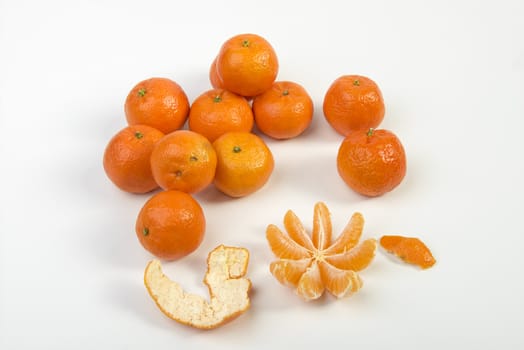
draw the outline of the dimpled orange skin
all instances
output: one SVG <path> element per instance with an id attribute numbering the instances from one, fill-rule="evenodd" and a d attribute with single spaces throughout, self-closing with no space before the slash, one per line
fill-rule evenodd
<path id="1" fill-rule="evenodd" d="M 245 98 L 223 89 L 212 89 L 197 97 L 191 106 L 188 122 L 189 129 L 205 136 L 211 143 L 224 133 L 232 131 L 237 131 L 250 132 L 254 124 L 254 119 L 251 107 Z"/>
<path id="2" fill-rule="evenodd" d="M 346 136 L 352 131 L 367 130 L 370 128 L 376 128 L 382 122 L 385 112 L 385 107 L 382 94 L 376 83 L 372 80 L 366 77 L 358 75 L 347 75 L 340 77 L 334 81 L 325 94 L 323 105 L 323 109 L 324 115 L 329 124 L 341 135 Z"/>
<path id="3" fill-rule="evenodd" d="M 243 34 L 232 37 L 223 44 L 217 57 L 217 72 L 223 83 L 225 89 L 246 97 L 252 97 L 258 95 L 271 88 L 272 83 L 274 82 L 278 73 L 278 60 L 275 51 L 267 40 L 255 34 Z"/>
<path id="4" fill-rule="evenodd" d="M 163 137 L 155 146 L 151 154 L 151 167 L 154 179 L 160 187 L 166 190 L 178 190 L 189 193 L 196 193 L 202 190 L 212 183 L 215 175 L 217 160 L 216 153 L 212 145 L 204 136 L 189 130 L 177 130 Z"/>
<path id="5" fill-rule="evenodd" d="M 296 137 L 305 131 L 311 123 L 313 116 L 313 102 L 305 89 L 300 85 L 296 83 L 287 81 L 274 82 L 270 89 L 254 98 L 252 107 L 255 117 L 255 122 L 260 131 L 269 136 L 276 139 L 287 139 Z"/>
<path id="6" fill-rule="evenodd" d="M 395 235 L 386 235 L 380 238 L 380 245 L 389 252 L 394 254 L 407 263 L 413 264 L 425 269 L 432 267 L 436 262 L 436 261 L 428 247 L 419 239 L 414 237 L 407 237 Z"/>
<path id="7" fill-rule="evenodd" d="M 262 139 L 255 134 L 244 132 L 230 132 L 223 135 L 216 140 L 213 145 L 217 153 L 217 167 L 214 182 L 216 188 L 227 195 L 233 197 L 242 197 L 248 195 L 257 191 L 264 186 L 269 179 L 274 167 L 274 159 L 270 150 Z"/>
<path id="8" fill-rule="evenodd" d="M 155 145 L 165 134 L 156 129 L 145 125 L 133 125 L 120 130 L 117 134 L 113 136 L 106 147 L 103 158 L 103 166 L 107 176 L 117 187 L 124 191 L 132 193 L 147 193 L 159 187 L 153 177 L 150 164 L 150 156 Z"/>
<path id="9" fill-rule="evenodd" d="M 209 76 L 210 82 L 213 88 L 223 89 L 223 83 L 221 78 L 218 74 L 217 69 L 217 57 L 215 57 L 210 67 L 209 74 Z"/>
<path id="10" fill-rule="evenodd" d="M 366 131 L 351 132 L 344 140 L 339 147 L 337 158 L 337 168 L 340 176 L 348 186 L 360 194 L 371 197 L 379 196 L 392 190 L 402 182 L 406 172 L 406 158 L 404 149 L 399 139 L 391 132 L 387 130 L 372 130 Z"/>
<path id="11" fill-rule="evenodd" d="M 138 83 L 129 93 L 125 102 L 125 112 L 127 121 L 129 125 L 140 124 L 148 125 L 156 128 L 166 134 L 179 129 L 183 126 L 187 118 L 189 111 L 189 102 L 187 96 L 181 87 L 175 82 L 166 78 L 151 78 Z"/>
<path id="12" fill-rule="evenodd" d="M 144 205 L 140 211 L 137 218 L 135 229 L 137 237 L 142 246 L 152 254 L 161 259 L 168 260 L 174 260 L 179 259 L 189 254 L 198 248 L 202 241 L 205 233 L 206 225 L 204 213 L 199 203 L 189 194 L 179 191 L 162 191 L 151 197 Z"/>

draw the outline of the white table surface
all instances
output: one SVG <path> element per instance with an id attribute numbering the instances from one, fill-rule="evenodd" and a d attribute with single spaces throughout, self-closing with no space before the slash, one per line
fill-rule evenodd
<path id="1" fill-rule="evenodd" d="M 0 176 L 2 189 L 0 215 L 0 349 L 260 349 L 341 346 L 362 349 L 515 349 L 524 347 L 523 217 L 524 199 L 524 1 L 321 1 L 308 3 L 289 1 L 45 1 L 0 1 Z M 314 120 L 308 132 L 296 139 L 280 142 L 266 139 L 277 163 L 269 183 L 258 193 L 232 201 L 211 188 L 196 196 L 205 211 L 208 225 L 204 242 L 191 256 L 165 265 L 165 272 L 188 290 L 206 296 L 207 290 L 202 283 L 207 253 L 218 244 L 245 246 L 251 253 L 248 277 L 253 281 L 252 308 L 237 320 L 213 331 L 199 331 L 180 325 L 159 313 L 142 284 L 143 269 L 152 257 L 139 245 L 134 232 L 136 214 L 150 195 L 129 195 L 118 190 L 107 180 L 102 167 L 102 153 L 111 136 L 126 125 L 123 105 L 127 92 L 140 80 L 155 76 L 169 77 L 182 85 L 191 101 L 209 88 L 208 69 L 221 44 L 229 37 L 244 32 L 259 33 L 272 43 L 280 60 L 279 80 L 293 80 L 305 86 L 315 102 Z M 395 261 L 379 249 L 374 263 L 361 273 L 365 285 L 359 293 L 340 301 L 328 296 L 307 304 L 273 278 L 267 268 L 273 257 L 265 242 L 265 228 L 270 222 L 281 226 L 286 209 L 293 209 L 309 229 L 315 202 L 324 201 L 331 210 L 335 234 L 339 233 L 353 212 L 361 211 L 366 219 L 364 239 L 393 233 L 420 237 L 428 244 L 439 262 L 426 272 Z M 363 198 L 347 188 L 337 174 L 335 160 L 341 137 L 329 127 L 322 114 L 322 97 L 333 80 L 344 74 L 364 74 L 375 80 L 383 91 L 387 113 L 381 127 L 395 132 L 405 145 L 409 169 L 401 186 L 380 198 Z"/>

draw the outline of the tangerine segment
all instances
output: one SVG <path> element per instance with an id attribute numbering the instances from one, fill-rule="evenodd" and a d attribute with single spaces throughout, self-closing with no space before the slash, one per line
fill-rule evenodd
<path id="1" fill-rule="evenodd" d="M 322 202 L 315 203 L 314 212 L 313 225 L 312 238 L 314 246 L 319 250 L 325 249 L 329 247 L 331 243 L 332 231 L 332 227 L 329 210 L 326 205 Z"/>
<path id="2" fill-rule="evenodd" d="M 351 270 L 345 270 L 339 269 L 324 261 L 319 261 L 319 269 L 323 284 L 328 291 L 336 297 L 340 298 L 355 292 L 359 290 L 362 285 L 362 281 L 356 272 Z"/>
<path id="3" fill-rule="evenodd" d="M 359 244 L 354 248 L 350 250 L 340 253 L 333 255 L 329 255 L 325 256 L 325 261 L 330 264 L 337 268 L 344 270 L 348 270 L 359 271 L 364 269 L 370 264 L 374 257 L 376 249 L 377 243 L 375 239 L 367 239 Z"/>
<path id="4" fill-rule="evenodd" d="M 270 248 L 275 255 L 276 256 L 281 259 L 292 259 L 296 260 L 311 257 L 311 252 L 306 249 L 298 244 L 288 236 L 283 233 L 276 225 L 270 224 L 266 230 L 266 237 L 269 244 Z"/>
<path id="5" fill-rule="evenodd" d="M 317 263 L 312 263 L 306 270 L 302 275 L 298 283 L 296 292 L 300 296 L 307 301 L 317 299 L 324 293 L 325 287 L 321 277 L 320 271 Z"/>
<path id="6" fill-rule="evenodd" d="M 311 240 L 301 221 L 292 210 L 288 210 L 285 215 L 284 220 L 284 225 L 287 232 L 290 237 L 297 243 L 307 249 L 311 251 L 315 249 Z"/>
<path id="7" fill-rule="evenodd" d="M 270 264 L 270 272 L 278 281 L 284 285 L 291 286 L 296 288 L 300 280 L 300 279 L 312 262 L 312 258 L 306 258 L 298 260 L 288 259 L 283 259 L 275 261 Z"/>
<path id="8" fill-rule="evenodd" d="M 395 235 L 386 235 L 380 238 L 380 244 L 384 249 L 400 258 L 407 263 L 417 265 L 423 269 L 426 269 L 432 267 L 436 261 L 428 247 L 419 239 L 414 237 L 407 237 Z"/>
<path id="9" fill-rule="evenodd" d="M 363 229 L 364 223 L 364 219 L 361 213 L 356 212 L 352 216 L 343 231 L 335 241 L 328 249 L 324 251 L 324 254 L 334 254 L 343 253 L 348 250 L 352 249 L 359 242 Z"/>

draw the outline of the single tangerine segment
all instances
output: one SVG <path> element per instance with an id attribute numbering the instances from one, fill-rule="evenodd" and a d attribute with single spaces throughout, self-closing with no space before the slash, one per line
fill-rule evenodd
<path id="1" fill-rule="evenodd" d="M 292 239 L 301 246 L 311 251 L 315 249 L 315 248 L 301 221 L 292 210 L 288 210 L 285 215 L 284 220 L 284 226 L 290 238 Z"/>
<path id="2" fill-rule="evenodd" d="M 315 206 L 314 211 L 313 227 L 312 236 L 312 240 L 315 247 L 319 250 L 323 250 L 328 247 L 331 243 L 332 233 L 332 228 L 329 210 L 325 204 L 321 202 L 317 202 Z"/>
<path id="3" fill-rule="evenodd" d="M 275 255 L 281 259 L 300 259 L 307 258 L 311 256 L 311 252 L 307 249 L 300 245 L 282 232 L 277 226 L 271 224 L 267 227 L 266 234 L 266 238 L 269 244 L 271 250 Z"/>
<path id="4" fill-rule="evenodd" d="M 361 213 L 356 212 L 351 216 L 350 220 L 339 236 L 336 240 L 325 252 L 326 255 L 344 253 L 349 250 L 353 248 L 359 242 L 363 228 L 364 224 L 364 219 Z"/>
<path id="5" fill-rule="evenodd" d="M 320 270 L 317 263 L 312 263 L 306 270 L 302 275 L 299 280 L 296 291 L 299 296 L 306 300 L 311 300 L 318 299 L 324 293 L 325 287 L 321 275 Z"/>
<path id="6" fill-rule="evenodd" d="M 419 239 L 415 237 L 407 237 L 395 235 L 386 235 L 380 238 L 380 245 L 387 251 L 395 255 L 407 263 L 416 265 L 424 269 L 432 267 L 436 263 L 436 259 L 433 256 L 429 248 Z"/>
<path id="7" fill-rule="evenodd" d="M 277 280 L 282 284 L 291 286 L 296 288 L 302 276 L 306 271 L 311 264 L 313 260 L 312 258 L 305 258 L 299 260 L 287 259 L 283 259 L 271 262 L 270 267 L 270 271 Z"/>
<path id="8" fill-rule="evenodd" d="M 329 292 L 338 298 L 340 298 L 351 293 L 358 291 L 362 285 L 362 281 L 356 272 L 351 270 L 346 270 L 340 269 L 324 261 L 320 261 L 318 265 L 324 286 Z"/>
<path id="9" fill-rule="evenodd" d="M 372 261 L 375 255 L 377 243 L 375 239 L 367 239 L 359 244 L 348 252 L 349 253 L 344 252 L 333 255 L 329 255 L 325 257 L 326 262 L 340 269 L 347 270 L 359 271 L 365 269 Z"/>

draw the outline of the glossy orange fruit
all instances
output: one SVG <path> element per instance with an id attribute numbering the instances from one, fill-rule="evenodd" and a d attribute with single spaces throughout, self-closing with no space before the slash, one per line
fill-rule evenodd
<path id="1" fill-rule="evenodd" d="M 214 184 L 220 191 L 232 197 L 242 197 L 250 194 L 258 190 L 264 186 L 269 179 L 274 167 L 274 160 L 270 150 L 262 139 L 254 134 L 246 132 L 229 132 L 216 139 L 213 145 L 217 153 L 217 166 Z"/>
<path id="2" fill-rule="evenodd" d="M 300 85 L 296 83 L 287 81 L 274 82 L 270 89 L 260 95 L 256 96 L 253 101 L 253 110 L 255 117 L 255 122 L 259 130 L 270 137 L 277 139 L 287 139 L 295 137 L 299 135 L 306 130 L 311 123 L 313 116 L 313 102 L 306 90 Z"/>
<path id="3" fill-rule="evenodd" d="M 248 96 L 252 97 L 260 94 L 270 89 L 278 74 L 278 60 L 275 51 L 269 42 L 261 36 L 253 34 L 240 34 L 229 39 L 223 44 L 217 57 L 217 72 L 223 83 L 223 87 L 228 90 L 243 96 Z"/>
<path id="4" fill-rule="evenodd" d="M 135 228 L 138 239 L 144 248 L 152 254 L 159 258 L 167 260 L 174 260 L 179 259 L 189 254 L 198 248 L 202 241 L 205 233 L 206 223 L 204 213 L 199 203 L 190 195 L 184 192 L 178 191 L 162 191 L 152 196 L 143 206 L 138 215 Z"/>
<path id="5" fill-rule="evenodd" d="M 254 124 L 254 119 L 251 107 L 245 98 L 223 89 L 213 89 L 204 93 L 197 97 L 191 106 L 188 122 L 189 129 L 202 135 L 212 142 L 226 132 L 235 131 L 250 132 Z"/>
<path id="6" fill-rule="evenodd" d="M 157 129 L 144 125 L 133 125 L 120 130 L 117 134 L 112 137 L 105 149 L 103 160 L 103 166 L 106 174 L 111 181 L 123 191 L 134 193 L 146 193 L 159 187 L 153 177 L 150 164 L 150 157 L 155 144 L 165 135 Z"/>
<path id="7" fill-rule="evenodd" d="M 430 250 L 420 239 L 413 237 L 407 237 L 395 235 L 386 235 L 380 238 L 380 245 L 389 252 L 394 254 L 407 263 L 413 264 L 425 269 L 432 267 L 436 262 Z"/>
<path id="8" fill-rule="evenodd" d="M 400 141 L 396 135 L 387 130 L 378 130 L 370 129 L 366 131 L 353 132 L 348 135 L 341 144 L 338 151 L 337 160 L 338 173 L 348 186 L 357 192 L 363 195 L 372 197 L 381 195 L 392 190 L 402 182 L 406 172 L 406 157 L 404 149 Z"/>
<path id="9" fill-rule="evenodd" d="M 125 103 L 125 114 L 129 125 L 142 124 L 148 125 L 156 128 L 166 134 L 182 127 L 186 121 L 189 111 L 189 101 L 183 89 L 175 82 L 166 78 L 151 78 L 138 83 L 130 92 L 127 97 Z"/>
<path id="10" fill-rule="evenodd" d="M 213 88 L 218 89 L 223 89 L 223 83 L 221 78 L 218 74 L 217 69 L 217 59 L 216 56 L 212 63 L 209 70 L 209 76 L 210 82 Z"/>
<path id="11" fill-rule="evenodd" d="M 151 167 L 154 178 L 159 186 L 166 190 L 178 190 L 190 193 L 195 193 L 202 190 L 212 183 L 215 173 L 217 161 L 216 153 L 212 145 L 204 136 L 189 130 L 177 130 L 165 136 L 157 143 L 152 152 L 151 157 Z"/>
<path id="12" fill-rule="evenodd" d="M 367 130 L 370 128 L 375 128 L 382 122 L 385 112 L 385 107 L 382 94 L 377 84 L 372 80 L 366 77 L 358 75 L 346 75 L 340 77 L 334 81 L 327 91 L 324 98 L 323 107 L 324 116 L 330 125 L 339 133 L 346 136 L 353 131 Z"/>
<path id="13" fill-rule="evenodd" d="M 278 259 L 270 264 L 270 271 L 278 281 L 295 289 L 296 293 L 307 301 L 319 298 L 327 290 L 338 298 L 348 295 L 357 291 L 362 287 L 362 281 L 357 272 L 367 267 L 374 258 L 376 247 L 376 239 L 368 239 L 359 243 L 365 221 L 360 213 L 354 213 L 349 222 L 337 239 L 332 240 L 332 225 L 329 210 L 322 201 L 315 205 L 314 211 L 313 228 L 311 237 L 306 231 L 303 225 L 296 215 L 289 209 L 284 218 L 284 225 L 288 235 L 284 234 L 276 225 L 268 225 L 266 232 L 266 238 L 272 251 Z"/>

